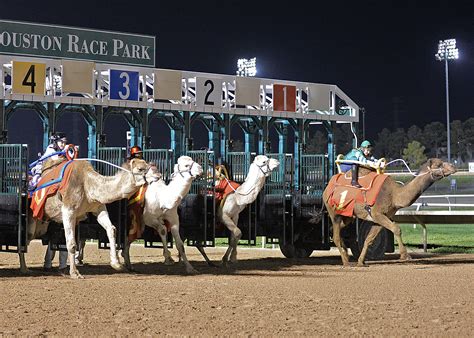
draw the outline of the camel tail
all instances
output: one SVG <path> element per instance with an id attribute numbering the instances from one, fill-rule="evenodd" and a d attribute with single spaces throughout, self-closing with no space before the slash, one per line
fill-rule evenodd
<path id="1" fill-rule="evenodd" d="M 324 202 L 319 210 L 314 210 L 314 211 L 309 213 L 309 214 L 311 217 L 309 221 L 309 222 L 313 224 L 317 224 L 321 222 L 323 216 L 324 206 L 325 208 Z"/>

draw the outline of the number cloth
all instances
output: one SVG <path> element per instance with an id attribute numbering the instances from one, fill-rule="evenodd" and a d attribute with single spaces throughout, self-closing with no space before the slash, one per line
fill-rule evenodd
<path id="1" fill-rule="evenodd" d="M 351 176 L 347 177 L 345 173 L 337 174 L 333 176 L 328 184 L 327 188 L 330 193 L 328 199 L 329 205 L 334 208 L 336 213 L 345 216 L 353 217 L 353 210 L 356 202 L 365 204 L 369 206 L 373 206 L 380 191 L 381 187 L 388 175 L 382 174 L 378 174 L 375 172 L 370 172 L 366 175 L 359 177 L 358 181 L 362 188 L 357 188 L 351 185 Z"/>
<path id="2" fill-rule="evenodd" d="M 31 198 L 30 207 L 33 212 L 33 217 L 42 220 L 44 216 L 44 206 L 48 197 L 58 192 L 62 195 L 66 190 L 72 169 L 73 169 L 74 165 L 69 165 L 74 161 L 65 161 L 60 163 L 50 171 L 43 174 L 38 184 L 36 189 L 30 197 Z"/>

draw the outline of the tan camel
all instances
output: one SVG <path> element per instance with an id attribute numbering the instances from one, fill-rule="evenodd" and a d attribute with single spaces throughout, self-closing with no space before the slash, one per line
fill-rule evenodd
<path id="1" fill-rule="evenodd" d="M 116 228 L 111 222 L 105 205 L 124 198 L 128 198 L 138 190 L 145 182 L 145 175 L 148 167 L 146 161 L 139 159 L 132 159 L 129 163 L 125 163 L 115 176 L 103 176 L 96 172 L 88 161 L 75 160 L 69 165 L 72 166 L 68 185 L 63 195 L 58 192 L 47 199 L 44 208 L 44 221 L 37 220 L 30 216 L 30 223 L 28 229 L 28 241 L 42 236 L 47 230 L 49 221 L 62 223 L 64 227 L 70 267 L 70 278 L 83 278 L 76 267 L 74 256 L 76 249 L 75 230 L 77 223 L 85 218 L 86 214 L 90 212 L 97 216 L 98 223 L 106 230 L 110 245 L 111 266 L 117 270 L 121 270 L 122 266 L 119 261 L 117 255 L 115 237 Z M 20 264 L 22 272 L 27 272 L 24 254 L 20 253 Z M 45 167 L 51 166 L 46 162 Z"/>
<path id="2" fill-rule="evenodd" d="M 147 174 L 148 187 L 145 193 L 143 216 L 140 232 L 143 233 L 145 225 L 155 229 L 160 235 L 163 245 L 163 254 L 165 258 L 165 265 L 170 265 L 174 263 L 167 245 L 167 229 L 164 222 L 169 222 L 169 228 L 175 241 L 179 254 L 179 258 L 183 260 L 187 274 L 198 273 L 189 262 L 186 256 L 183 242 L 179 233 L 179 226 L 178 207 L 182 200 L 188 193 L 195 178 L 203 174 L 202 166 L 197 163 L 189 156 L 180 156 L 174 167 L 174 171 L 168 184 L 163 180 L 155 167 L 151 167 Z M 126 266 L 129 270 L 133 270 L 130 259 L 130 243 L 128 240 L 122 253 Z"/>
<path id="3" fill-rule="evenodd" d="M 335 213 L 335 209 L 330 206 L 328 202 L 331 192 L 326 188 L 323 193 L 323 200 L 332 222 L 333 230 L 333 240 L 340 252 L 344 267 L 349 265 L 349 260 L 346 247 L 340 236 L 341 229 L 351 223 L 355 217 L 376 223 L 371 228 L 367 236 L 361 253 L 358 260 L 358 266 L 363 266 L 368 248 L 372 243 L 383 227 L 393 232 L 399 246 L 400 256 L 400 260 L 408 260 L 410 257 L 402 240 L 400 226 L 391 220 L 398 210 L 412 205 L 421 194 L 435 182 L 454 173 L 456 171 L 453 165 L 436 158 L 432 158 L 420 167 L 418 175 L 407 184 L 402 186 L 393 180 L 390 176 L 386 178 L 377 197 L 373 206 L 369 208 L 364 204 L 355 202 L 353 217 L 342 216 Z M 312 222 L 317 223 L 321 220 L 322 210 L 314 215 Z M 361 168 L 360 176 L 363 176 L 370 169 Z"/>

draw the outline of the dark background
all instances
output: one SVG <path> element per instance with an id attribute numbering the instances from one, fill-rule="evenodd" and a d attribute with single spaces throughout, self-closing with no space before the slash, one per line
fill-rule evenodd
<path id="1" fill-rule="evenodd" d="M 456 38 L 461 58 L 449 63 L 449 73 L 451 120 L 464 120 L 474 116 L 474 6 L 472 1 L 304 1 L 294 2 L 256 1 L 197 1 L 191 2 L 175 1 L 17 1 L 1 1 L 0 18 L 156 35 L 156 67 L 224 74 L 235 74 L 237 58 L 257 57 L 258 77 L 322 83 L 336 84 L 360 106 L 366 108 L 366 135 L 373 140 L 382 128 L 407 128 L 414 124 L 420 126 L 435 121 L 446 123 L 444 64 L 435 60 L 438 40 Z M 41 125 L 34 113 L 24 111 L 15 115 L 8 127 L 11 142 L 29 143 L 35 149 L 41 148 Z M 58 130 L 67 131 L 72 142 L 85 144 L 86 128 L 81 117 L 65 116 L 60 120 Z M 117 117 L 107 120 L 106 130 L 108 145 L 125 145 L 126 122 Z M 169 147 L 168 129 L 162 122 L 154 121 L 151 127 L 154 147 Z M 202 127 L 198 126 L 192 130 L 197 145 L 207 143 L 207 137 Z"/>

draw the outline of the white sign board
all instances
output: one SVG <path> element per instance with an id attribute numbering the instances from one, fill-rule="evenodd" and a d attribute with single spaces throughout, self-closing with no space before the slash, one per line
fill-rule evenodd
<path id="1" fill-rule="evenodd" d="M 474 162 L 469 162 L 469 172 L 474 172 Z"/>
<path id="2" fill-rule="evenodd" d="M 208 78 L 196 77 L 196 106 L 209 106 L 222 107 L 222 79 Z"/>

